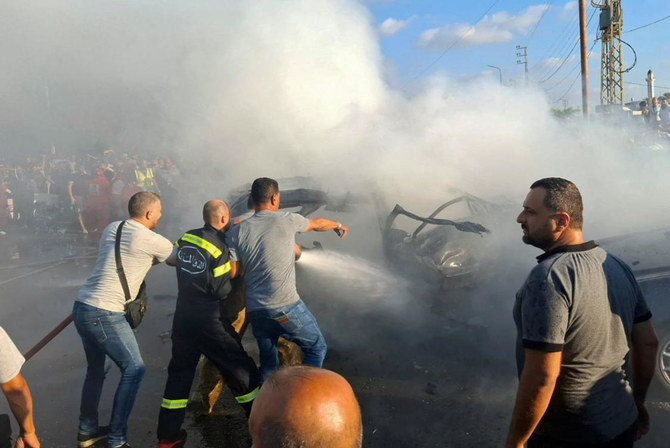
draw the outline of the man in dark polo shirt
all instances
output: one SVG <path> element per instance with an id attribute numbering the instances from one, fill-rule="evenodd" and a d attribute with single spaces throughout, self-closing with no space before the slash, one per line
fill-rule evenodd
<path id="1" fill-rule="evenodd" d="M 573 183 L 561 178 L 547 178 L 534 182 L 517 219 L 523 229 L 523 241 L 545 251 L 517 294 L 513 317 L 517 327 L 517 360 L 520 376 L 515 405 L 505 447 L 522 448 L 527 441 L 529 448 L 590 447 L 629 447 L 649 430 L 649 416 L 645 406 L 645 396 L 653 373 L 658 342 L 651 320 L 651 314 L 631 270 L 620 260 L 601 249 L 592 241 L 584 242 L 582 234 L 582 200 L 578 189 Z M 630 367 L 626 362 L 630 356 Z"/>

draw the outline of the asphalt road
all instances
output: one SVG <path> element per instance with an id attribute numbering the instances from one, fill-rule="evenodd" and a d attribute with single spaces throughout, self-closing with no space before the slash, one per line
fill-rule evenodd
<path id="1" fill-rule="evenodd" d="M 439 293 L 407 282 L 371 261 L 331 252 L 308 253 L 298 265 L 299 292 L 318 319 L 330 346 L 325 366 L 344 375 L 352 383 L 362 406 L 365 432 L 364 447 L 502 447 L 516 390 L 511 306 L 513 294 L 525 275 L 526 266 L 514 266 L 498 283 L 455 293 Z M 96 245 L 60 235 L 34 235 L 23 230 L 0 239 L 2 306 L 0 322 L 24 353 L 70 313 L 75 295 L 92 268 Z M 45 448 L 70 448 L 75 446 L 79 400 L 85 369 L 84 351 L 72 325 L 25 365 L 23 372 L 33 392 L 38 433 Z M 170 352 L 169 330 L 176 297 L 175 275 L 168 266 L 156 266 L 147 277 L 150 300 L 149 312 L 136 334 L 148 369 L 130 420 L 129 442 L 135 447 L 155 447 L 155 430 Z M 242 413 L 227 394 L 211 416 L 201 416 L 197 405 L 190 407 L 186 424 L 190 447 L 250 447 L 250 442 Z M 651 397 L 652 431 L 636 447 L 666 447 L 670 438 L 670 404 L 657 395 Z M 110 369 L 100 407 L 101 421 L 107 420 L 118 375 L 116 367 Z M 254 341 L 247 335 L 244 341 L 252 356 L 257 356 Z M 6 403 L 0 399 L 0 413 L 9 413 Z"/>

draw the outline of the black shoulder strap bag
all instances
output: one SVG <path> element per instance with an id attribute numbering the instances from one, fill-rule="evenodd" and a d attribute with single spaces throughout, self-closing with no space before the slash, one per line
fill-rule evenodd
<path id="1" fill-rule="evenodd" d="M 148 299 L 146 291 L 146 285 L 143 280 L 137 295 L 134 299 L 131 300 L 129 288 L 121 260 L 120 249 L 121 233 L 126 220 L 121 222 L 117 228 L 115 246 L 115 256 L 117 272 L 124 291 L 126 300 L 125 305 L 125 316 L 131 328 L 135 328 L 139 326 L 148 307 Z"/>

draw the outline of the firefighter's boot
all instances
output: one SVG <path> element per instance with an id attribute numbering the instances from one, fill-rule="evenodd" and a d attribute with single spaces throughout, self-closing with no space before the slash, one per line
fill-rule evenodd
<path id="1" fill-rule="evenodd" d="M 173 439 L 159 439 L 157 448 L 181 448 L 185 446 L 185 442 L 187 437 L 187 434 L 185 430 L 181 429 L 177 436 Z"/>

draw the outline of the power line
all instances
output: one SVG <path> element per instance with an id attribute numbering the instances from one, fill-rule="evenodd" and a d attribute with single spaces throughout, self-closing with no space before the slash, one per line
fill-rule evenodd
<path id="1" fill-rule="evenodd" d="M 543 19 L 550 8 L 553 1 L 554 0 L 549 0 L 546 7 L 539 18 L 530 34 L 527 39 L 525 43 L 526 47 L 528 43 L 529 43 L 540 24 Z"/>
<path id="2" fill-rule="evenodd" d="M 571 90 L 574 85 L 579 78 L 580 78 L 581 72 L 579 72 L 570 85 L 566 91 L 561 97 L 554 101 L 554 103 L 562 100 L 565 99 L 565 98 Z"/>
<path id="3" fill-rule="evenodd" d="M 535 79 L 542 79 L 553 70 L 560 62 L 560 58 L 553 58 L 553 60 L 547 59 L 549 55 L 554 54 L 561 55 L 568 49 L 570 44 L 578 37 L 573 34 L 575 28 L 577 30 L 578 16 L 576 16 L 573 22 L 570 23 L 570 28 L 564 31 L 568 31 L 562 35 L 557 42 L 558 44 L 548 51 L 539 59 L 535 66 L 543 65 L 535 75 Z"/>
<path id="4" fill-rule="evenodd" d="M 579 42 L 579 35 L 574 36 L 572 40 L 567 40 L 565 43 L 557 53 L 561 53 L 569 46 L 570 42 L 574 42 L 572 47 L 563 59 L 557 58 L 551 63 L 547 65 L 543 71 L 537 74 L 536 78 L 543 79 L 539 83 L 543 83 L 550 79 L 557 74 L 573 53 L 576 47 Z M 594 9 L 588 21 L 587 26 L 589 25 L 592 19 L 595 14 L 596 10 Z M 576 16 L 575 21 L 575 25 L 578 17 Z"/>
<path id="5" fill-rule="evenodd" d="M 471 28 L 469 27 L 465 31 L 448 46 L 445 50 L 440 53 L 441 54 L 423 70 L 412 79 L 416 79 L 424 74 L 438 62 L 443 56 L 463 39 L 467 35 Z M 494 0 L 493 2 L 481 16 L 475 21 L 475 25 L 479 23 L 491 10 L 500 0 Z"/>
<path id="6" fill-rule="evenodd" d="M 646 87 L 648 85 L 646 84 L 638 83 L 626 81 L 624 81 L 624 84 L 628 84 L 633 85 L 642 86 Z M 670 87 L 654 84 L 654 87 L 659 88 L 666 89 L 670 89 Z"/>
<path id="7" fill-rule="evenodd" d="M 538 82 L 541 84 L 547 81 L 553 77 L 564 65 L 570 57 L 574 51 L 576 47 L 579 42 L 578 38 L 573 45 L 570 51 L 559 65 L 554 72 L 552 72 L 548 77 Z M 595 15 L 596 9 L 594 9 L 592 13 L 587 22 L 587 28 L 590 23 L 594 15 Z"/>
<path id="8" fill-rule="evenodd" d="M 557 102 L 564 99 L 569 93 L 572 88 L 581 75 L 581 70 L 580 70 L 577 75 L 564 94 L 558 100 L 554 101 Z M 597 44 L 598 40 L 595 40 L 589 51 L 587 55 L 587 60 L 596 44 Z"/>
<path id="9" fill-rule="evenodd" d="M 575 36 L 570 32 L 576 29 L 579 17 L 579 15 L 575 14 L 571 21 L 566 26 L 557 36 L 558 36 L 537 61 L 530 69 L 534 71 L 545 61 L 547 56 L 553 53 L 558 54 L 563 54 L 564 50 L 568 48 L 573 39 L 578 39 L 578 32 Z M 542 79 L 546 77 L 548 73 L 555 69 L 560 62 L 561 58 L 555 58 L 555 60 L 544 64 L 534 76 L 537 79 Z M 587 5 L 587 7 L 591 7 L 591 5 Z M 563 44 L 558 44 L 560 41 Z"/>
<path id="10" fill-rule="evenodd" d="M 624 31 L 624 33 L 628 33 L 636 31 L 650 26 L 658 23 L 665 20 L 670 19 L 670 15 L 669 14 L 668 16 L 661 18 L 653 22 L 634 28 L 630 30 Z"/>
<path id="11" fill-rule="evenodd" d="M 578 16 L 576 14 L 575 17 L 563 28 L 561 32 L 557 34 L 557 38 L 549 45 L 545 51 L 535 64 L 531 68 L 532 71 L 540 64 L 543 59 L 557 49 L 560 42 L 563 42 L 565 37 L 569 34 L 571 29 L 576 25 L 578 20 Z M 558 53 L 563 52 L 561 50 L 556 52 Z"/>
<path id="12" fill-rule="evenodd" d="M 628 68 L 622 71 L 621 73 L 625 73 L 629 72 L 636 66 L 638 58 L 635 50 L 630 44 L 625 41 L 621 39 L 619 39 L 619 40 L 630 48 L 633 53 L 634 57 L 634 61 L 632 65 Z"/>
<path id="13" fill-rule="evenodd" d="M 579 45 L 579 40 L 577 39 L 573 45 L 569 52 L 566 56 L 558 66 L 549 76 L 544 79 L 539 81 L 540 85 L 541 84 L 547 81 L 553 77 L 564 65 L 573 54 L 574 51 L 577 45 L 578 43 Z"/>
<path id="14" fill-rule="evenodd" d="M 545 93 L 550 91 L 562 84 L 565 81 L 575 73 L 575 72 L 580 70 L 581 61 L 577 61 L 573 66 L 566 76 L 565 76 L 558 81 L 552 86 L 548 88 L 544 89 Z"/>

